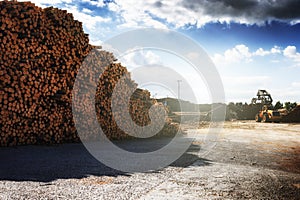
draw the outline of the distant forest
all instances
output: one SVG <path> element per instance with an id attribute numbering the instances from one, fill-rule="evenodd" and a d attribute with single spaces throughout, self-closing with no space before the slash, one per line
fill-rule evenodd
<path id="1" fill-rule="evenodd" d="M 263 105 L 261 104 L 252 104 L 244 103 L 238 102 L 240 103 L 234 103 L 232 102 L 226 105 L 226 120 L 236 119 L 245 120 L 253 120 L 255 116 L 261 109 Z M 163 98 L 161 99 L 157 99 L 157 101 L 162 103 L 166 106 L 169 111 L 169 114 L 172 114 L 174 112 L 199 112 L 207 113 L 211 112 L 212 104 L 198 104 L 192 103 L 188 101 L 180 100 L 180 105 L 178 99 L 172 98 Z M 285 109 L 288 111 L 290 111 L 298 105 L 295 101 L 294 103 L 288 102 L 282 103 L 279 101 L 269 107 L 271 108 L 269 109 Z"/>

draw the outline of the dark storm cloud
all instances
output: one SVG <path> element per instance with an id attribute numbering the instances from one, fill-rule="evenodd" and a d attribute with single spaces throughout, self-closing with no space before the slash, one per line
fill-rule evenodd
<path id="1" fill-rule="evenodd" d="M 295 18 L 299 19 L 300 17 L 300 1 L 296 0 L 290 0 L 288 1 L 278 1 L 278 2 L 275 6 L 270 9 L 267 10 L 267 15 L 272 16 L 278 19 L 295 19 Z"/>
<path id="2" fill-rule="evenodd" d="M 217 18 L 226 17 L 234 18 L 235 19 L 241 17 L 245 18 L 250 21 L 257 22 L 261 22 L 270 20 L 289 21 L 300 19 L 300 0 L 182 0 L 182 6 L 186 8 L 195 12 L 202 12 L 207 15 Z"/>
<path id="3" fill-rule="evenodd" d="M 154 3 L 154 6 L 159 8 L 163 6 L 162 2 L 158 1 Z"/>

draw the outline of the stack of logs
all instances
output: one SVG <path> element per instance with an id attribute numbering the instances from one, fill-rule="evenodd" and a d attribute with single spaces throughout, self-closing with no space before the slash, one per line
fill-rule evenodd
<path id="1" fill-rule="evenodd" d="M 287 115 L 283 115 L 282 120 L 280 121 L 285 122 L 300 122 L 300 105 L 297 105 L 295 108 L 290 111 Z"/>
<path id="2" fill-rule="evenodd" d="M 12 2 L 0 1 L 0 8 L 0 89 L 0 146 L 10 146 L 26 144 L 47 144 L 67 142 L 80 142 L 73 120 L 72 107 L 72 97 L 73 87 L 77 73 L 84 60 L 94 47 L 89 44 L 88 35 L 83 32 L 81 22 L 74 20 L 72 15 L 63 10 L 57 9 L 53 7 L 42 9 L 29 2 Z M 111 97 L 114 87 L 120 78 L 125 75 L 129 85 L 135 84 L 130 78 L 129 72 L 120 64 L 114 63 L 114 56 L 109 52 L 97 50 L 95 54 L 96 58 L 91 61 L 93 66 L 101 66 L 103 71 L 97 89 L 95 100 L 98 120 L 106 135 L 110 138 L 118 139 L 128 137 L 115 123 L 111 111 Z M 148 109 L 157 102 L 150 98 L 148 91 L 138 89 L 131 98 L 130 105 L 130 113 L 133 120 L 139 125 L 146 125 L 150 123 Z M 178 131 L 178 127 L 167 120 L 166 124 L 161 134 L 172 135 Z"/>

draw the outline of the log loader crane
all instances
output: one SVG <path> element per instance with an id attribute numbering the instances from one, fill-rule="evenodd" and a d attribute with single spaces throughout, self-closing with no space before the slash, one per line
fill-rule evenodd
<path id="1" fill-rule="evenodd" d="M 262 109 L 256 114 L 255 119 L 256 122 L 280 122 L 281 118 L 280 112 L 276 110 L 274 110 L 272 104 L 273 100 L 270 94 L 265 90 L 258 90 L 257 94 L 257 98 L 253 98 L 251 103 L 254 104 L 260 104 L 262 105 Z"/>

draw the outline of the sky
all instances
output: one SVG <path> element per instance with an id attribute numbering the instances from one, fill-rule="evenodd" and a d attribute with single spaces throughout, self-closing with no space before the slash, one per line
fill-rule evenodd
<path id="1" fill-rule="evenodd" d="M 270 92 L 275 101 L 291 101 L 300 103 L 300 0 L 246 0 L 242 1 L 224 0 L 156 0 L 139 1 L 135 0 L 57 0 L 50 1 L 42 0 L 31 0 L 38 6 L 44 7 L 53 6 L 66 10 L 74 15 L 75 19 L 83 22 L 84 31 L 88 33 L 92 44 L 100 45 L 114 37 L 127 31 L 143 28 L 155 28 L 175 31 L 189 38 L 202 47 L 214 64 L 223 83 L 225 95 L 225 102 L 245 102 L 250 103 L 251 99 L 255 96 L 258 89 L 265 89 Z M 155 49 L 141 49 L 128 53 L 119 59 L 128 69 L 134 71 L 139 65 L 166 65 L 177 72 L 182 76 L 181 91 L 188 91 L 187 86 L 192 88 L 196 96 L 196 100 L 187 95 L 186 100 L 195 101 L 199 103 L 208 103 L 212 101 L 209 86 L 206 82 L 206 77 L 201 77 L 193 71 L 190 63 L 166 52 Z M 154 97 L 177 96 L 179 91 L 175 89 L 171 91 L 158 85 L 148 84 L 148 88 Z M 178 87 L 178 77 L 172 77 L 172 88 Z M 153 38 L 144 38 L 150 40 Z"/>

